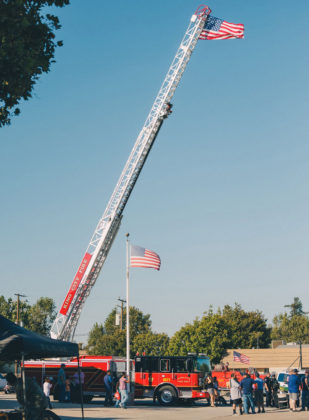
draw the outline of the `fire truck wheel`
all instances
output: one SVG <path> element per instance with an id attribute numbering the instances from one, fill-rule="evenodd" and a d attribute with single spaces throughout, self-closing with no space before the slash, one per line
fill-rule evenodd
<path id="1" fill-rule="evenodd" d="M 157 397 L 160 405 L 170 406 L 171 405 L 175 404 L 175 403 L 177 399 L 176 391 L 172 387 L 167 385 L 160 388 L 157 392 Z"/>

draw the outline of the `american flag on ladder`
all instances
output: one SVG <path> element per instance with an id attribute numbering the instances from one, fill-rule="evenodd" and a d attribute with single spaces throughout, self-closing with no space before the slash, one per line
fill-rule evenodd
<path id="1" fill-rule="evenodd" d="M 201 33 L 199 39 L 206 40 L 214 40 L 227 39 L 240 38 L 244 38 L 244 24 L 238 24 L 230 23 L 221 19 L 211 16 L 209 16 Z"/>

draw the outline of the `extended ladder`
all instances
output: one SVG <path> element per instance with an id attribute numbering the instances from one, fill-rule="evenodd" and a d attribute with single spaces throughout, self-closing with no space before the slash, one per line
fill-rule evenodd
<path id="1" fill-rule="evenodd" d="M 58 314 L 51 328 L 51 337 L 64 340 L 72 340 L 84 303 L 96 281 L 117 233 L 120 225 L 123 211 L 163 122 L 171 111 L 171 100 L 184 71 L 198 40 L 207 18 L 211 11 L 207 6 L 200 6 L 191 18 L 190 23 L 153 105 L 128 159 L 103 215 L 100 220 L 91 239 L 81 264 L 75 276 L 68 293 Z"/>

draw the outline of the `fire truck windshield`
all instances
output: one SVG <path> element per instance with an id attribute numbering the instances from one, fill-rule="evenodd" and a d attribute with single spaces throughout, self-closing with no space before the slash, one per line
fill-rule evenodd
<path id="1" fill-rule="evenodd" d="M 210 361 L 208 357 L 202 356 L 197 356 L 197 357 L 194 362 L 194 371 L 197 372 L 204 372 L 204 373 L 212 371 L 211 370 Z"/>

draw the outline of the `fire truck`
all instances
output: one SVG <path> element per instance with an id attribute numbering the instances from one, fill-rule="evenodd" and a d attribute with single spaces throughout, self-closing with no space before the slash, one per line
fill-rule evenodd
<path id="1" fill-rule="evenodd" d="M 181 401 L 193 402 L 198 399 L 209 399 L 208 393 L 203 389 L 204 377 L 211 370 L 209 358 L 203 354 L 191 354 L 187 356 L 137 356 L 131 363 L 132 380 L 131 385 L 131 390 L 135 399 L 152 398 L 154 402 L 158 401 L 162 405 L 171 405 Z M 126 362 L 123 358 L 112 356 L 81 356 L 80 361 L 80 367 L 84 374 L 83 395 L 84 402 L 90 402 L 93 397 L 105 397 L 104 377 L 109 369 L 112 373 L 115 386 L 121 374 L 126 370 Z M 77 372 L 78 362 L 75 357 L 67 361 L 54 360 L 36 361 L 28 361 L 24 364 L 26 376 L 35 377 L 39 384 L 43 384 L 45 377 L 52 378 L 54 399 L 57 399 L 57 390 L 56 386 L 57 373 L 62 363 L 65 364 L 66 377 L 72 381 L 73 375 Z M 72 394 L 73 400 L 78 401 L 80 393 Z M 74 383 L 71 388 L 74 389 Z"/>

